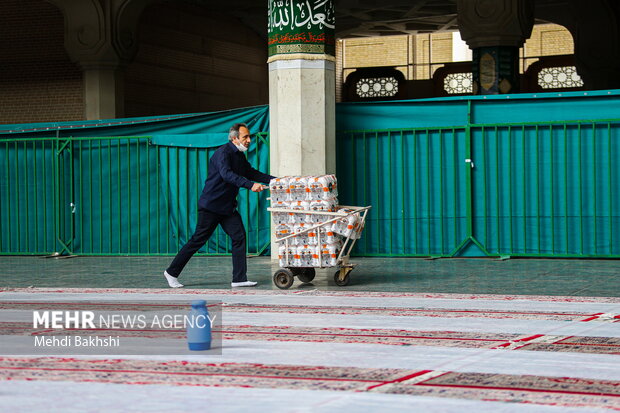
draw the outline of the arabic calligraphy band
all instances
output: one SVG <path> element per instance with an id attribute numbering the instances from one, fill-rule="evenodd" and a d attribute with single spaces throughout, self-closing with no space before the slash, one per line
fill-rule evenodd
<path id="1" fill-rule="evenodd" d="M 335 18 L 333 0 L 270 0 L 268 15 L 269 55 L 289 53 L 314 53 L 335 55 L 335 38 L 334 34 Z"/>

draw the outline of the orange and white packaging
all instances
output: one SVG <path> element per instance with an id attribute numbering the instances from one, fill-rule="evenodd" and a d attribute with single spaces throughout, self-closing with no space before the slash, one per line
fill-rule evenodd
<path id="1" fill-rule="evenodd" d="M 307 201 L 308 197 L 307 196 L 307 177 L 303 176 L 297 176 L 295 177 L 290 177 L 288 183 L 289 183 L 290 197 L 290 201 Z"/>
<path id="2" fill-rule="evenodd" d="M 283 243 L 279 245 L 278 251 L 279 265 L 282 267 L 289 267 L 294 261 L 294 257 L 297 253 L 297 247 L 291 246 L 287 248 L 285 244 Z M 288 254 L 288 259 L 287 257 Z"/>
<path id="3" fill-rule="evenodd" d="M 284 177 L 280 178 L 275 178 L 271 180 L 269 184 L 272 207 L 275 207 L 274 202 L 287 202 L 291 199 L 290 195 L 289 182 L 290 177 Z"/>
<path id="4" fill-rule="evenodd" d="M 284 223 L 275 226 L 275 229 L 276 241 L 291 234 L 291 227 L 288 225 Z"/>
<path id="5" fill-rule="evenodd" d="M 359 213 L 354 213 L 340 219 L 333 224 L 331 228 L 333 232 L 343 236 L 344 238 L 349 237 L 352 239 L 359 239 L 361 235 L 359 229 L 360 229 L 361 219 Z M 351 209 L 342 208 L 337 211 L 346 212 L 353 212 Z"/>
<path id="6" fill-rule="evenodd" d="M 306 231 L 307 227 L 305 223 L 299 223 L 297 224 L 293 224 L 291 229 L 293 234 L 298 234 L 291 239 L 291 240 L 294 245 L 302 245 L 309 244 L 308 232 Z"/>

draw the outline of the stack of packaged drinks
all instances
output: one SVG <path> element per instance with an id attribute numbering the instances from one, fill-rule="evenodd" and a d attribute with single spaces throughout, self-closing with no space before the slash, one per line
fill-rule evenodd
<path id="1" fill-rule="evenodd" d="M 278 253 L 281 267 L 332 267 L 337 265 L 337 259 L 343 244 L 343 238 L 359 238 L 360 214 L 353 214 L 334 220 L 336 216 L 311 213 L 306 213 L 302 211 L 329 212 L 353 212 L 344 208 L 338 208 L 337 178 L 333 175 L 322 175 L 320 176 L 301 176 L 277 178 L 270 181 L 271 207 L 300 211 L 299 213 L 291 212 L 272 212 L 278 246 Z M 299 234 L 288 239 L 288 243 L 278 240 L 294 234 Z"/>

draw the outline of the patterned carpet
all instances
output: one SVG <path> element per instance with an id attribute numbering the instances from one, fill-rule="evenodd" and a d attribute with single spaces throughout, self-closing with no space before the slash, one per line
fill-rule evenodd
<path id="1" fill-rule="evenodd" d="M 185 300 L 200 298 L 222 301 L 223 325 L 213 333 L 221 334 L 223 354 L 203 360 L 198 356 L 179 357 L 153 356 L 129 357 L 56 357 L 0 356 L 0 380 L 24 382 L 105 383 L 122 385 L 125 393 L 138 386 L 152 385 L 252 389 L 271 389 L 275 398 L 283 390 L 334 392 L 334 396 L 357 393 L 398 395 L 415 399 L 422 397 L 476 401 L 480 406 L 499 401 L 510 411 L 526 411 L 527 406 L 556 407 L 559 411 L 620 411 L 620 299 L 616 298 L 382 293 L 246 291 L 196 290 L 31 289 L 0 290 L 0 337 L 10 337 L 60 334 L 45 328 L 33 328 L 32 322 L 22 318 L 34 309 L 100 309 L 108 311 L 133 311 L 176 308 L 185 309 L 187 304 L 167 304 L 164 299 Z M 126 330 L 114 330 L 114 335 L 150 340 L 153 344 L 167 338 L 180 346 L 187 345 L 183 330 Z M 141 299 L 141 304 L 119 304 L 117 298 L 132 298 Z M 79 335 L 102 334 L 101 330 L 73 330 Z M 447 407 L 442 409 L 439 402 L 437 411 L 460 411 Z M 427 327 L 450 325 L 450 330 Z"/>
<path id="2" fill-rule="evenodd" d="M 384 329 L 320 328 L 285 326 L 263 326 L 240 325 L 236 326 L 224 326 L 220 329 L 214 329 L 212 334 L 220 334 L 223 339 L 249 340 L 319 342 L 338 343 L 358 343 L 409 346 L 415 345 L 470 348 L 480 348 L 522 350 L 611 354 L 620 355 L 620 338 L 612 337 L 602 337 L 550 336 L 540 335 L 526 336 L 517 334 L 456 332 L 446 331 L 415 331 Z M 79 336 L 110 334 L 121 337 L 166 338 L 184 340 L 186 335 L 185 330 L 153 329 L 145 330 L 99 329 L 95 331 L 89 330 L 71 329 L 72 333 Z M 66 335 L 65 331 L 54 331 L 42 328 L 33 328 L 31 322 L 0 322 L 0 335 Z"/>
<path id="3" fill-rule="evenodd" d="M 620 394 L 617 381 L 575 379 L 571 378 L 432 371 L 428 370 L 418 371 L 395 369 L 348 368 L 317 366 L 268 365 L 245 363 L 220 363 L 162 362 L 143 360 L 78 360 L 70 358 L 1 358 L 0 366 L 3 370 L 2 379 L 9 380 L 94 381 L 125 384 L 157 384 L 195 386 L 220 386 L 300 389 L 313 390 L 372 392 L 434 396 L 483 400 L 496 400 L 548 404 L 569 406 L 610 407 L 616 408 Z"/>

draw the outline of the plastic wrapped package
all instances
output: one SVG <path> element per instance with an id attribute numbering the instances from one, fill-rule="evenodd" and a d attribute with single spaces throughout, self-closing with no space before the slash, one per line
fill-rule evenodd
<path id="1" fill-rule="evenodd" d="M 332 225 L 328 225 L 326 226 L 320 227 L 317 236 L 317 244 L 326 244 L 338 242 L 340 240 L 340 236 L 332 231 Z"/>
<path id="2" fill-rule="evenodd" d="M 313 176 L 308 178 L 307 183 L 308 188 L 309 200 L 316 200 L 332 198 L 337 198 L 338 194 L 337 189 L 337 181 L 335 175 L 323 175 L 321 176 Z"/>
<path id="3" fill-rule="evenodd" d="M 313 201 L 326 200 L 333 204 L 333 206 L 337 205 L 337 198 L 338 194 L 337 187 L 337 181 L 335 175 L 323 175 L 319 176 L 290 176 L 279 178 L 275 178 L 270 181 L 269 186 L 271 193 L 270 197 L 272 202 L 282 202 L 287 203 L 299 201 Z"/>
<path id="4" fill-rule="evenodd" d="M 336 210 L 337 202 L 336 198 L 329 198 L 324 200 L 316 200 L 308 202 L 310 211 L 320 211 L 333 212 Z M 331 219 L 331 217 L 327 215 L 309 214 L 306 217 L 306 221 L 309 223 L 319 223 L 327 221 Z"/>
<path id="5" fill-rule="evenodd" d="M 293 251 L 292 262 L 289 255 L 289 266 L 296 267 L 302 267 L 304 266 L 302 260 L 301 262 L 300 247 L 298 246 L 291 246 L 291 250 Z"/>
<path id="6" fill-rule="evenodd" d="M 282 267 L 312 267 L 316 268 L 323 267 L 333 267 L 337 265 L 338 257 L 342 248 L 342 242 L 340 242 L 318 245 L 303 245 L 295 246 L 289 245 L 288 248 L 283 244 L 280 245 L 278 250 L 279 264 Z M 287 258 L 287 251 L 288 253 L 288 261 Z"/>
<path id="7" fill-rule="evenodd" d="M 307 177 L 290 177 L 288 183 L 289 181 L 290 199 L 292 201 L 307 201 Z"/>
<path id="8" fill-rule="evenodd" d="M 307 235 L 308 245 L 317 245 L 319 244 L 318 239 L 320 228 L 315 228 L 317 229 L 312 229 L 308 231 Z"/>
<path id="9" fill-rule="evenodd" d="M 325 199 L 316 200 L 307 202 L 308 206 L 308 210 L 317 211 L 335 212 L 337 205 L 337 198 L 327 198 Z"/>
<path id="10" fill-rule="evenodd" d="M 306 201 L 293 201 L 288 204 L 288 209 L 303 211 L 305 210 L 309 210 L 309 203 Z M 292 224 L 306 223 L 307 219 L 306 218 L 307 214 L 301 214 L 289 213 L 288 218 L 289 218 L 288 222 Z"/>
<path id="11" fill-rule="evenodd" d="M 313 267 L 322 267 L 321 256 L 321 250 L 319 245 L 313 245 L 311 246 L 310 246 L 312 254 L 311 257 L 310 262 L 310 266 Z"/>
<path id="12" fill-rule="evenodd" d="M 329 217 L 325 215 L 311 214 L 306 214 L 306 218 L 305 222 L 309 224 L 317 224 L 322 223 L 328 220 L 330 218 Z M 312 210 L 314 209 L 309 209 Z"/>
<path id="13" fill-rule="evenodd" d="M 276 241 L 291 234 L 291 228 L 288 224 L 284 223 L 283 224 L 279 224 L 275 226 L 275 231 Z"/>
<path id="14" fill-rule="evenodd" d="M 305 230 L 308 228 L 305 223 L 298 223 L 293 225 L 291 229 L 291 233 L 298 234 L 291 239 L 293 245 L 300 245 L 309 244 L 309 239 L 308 232 Z"/>
<path id="15" fill-rule="evenodd" d="M 282 267 L 289 267 L 294 260 L 294 257 L 297 253 L 297 247 L 289 245 L 290 246 L 286 247 L 285 243 L 280 243 L 278 249 L 279 265 Z M 288 253 L 288 261 L 287 258 L 287 251 Z"/>
<path id="16" fill-rule="evenodd" d="M 329 267 L 337 265 L 337 259 L 342 243 L 342 234 L 350 234 L 355 227 L 355 223 L 345 219 L 339 220 L 332 224 L 320 226 L 335 218 L 329 215 L 296 213 L 292 212 L 272 212 L 272 218 L 275 224 L 276 241 L 288 235 L 299 234 L 288 239 L 288 251 L 283 240 L 279 242 L 280 265 L 284 267 Z M 323 175 L 319 176 L 294 176 L 272 179 L 269 184 L 271 192 L 271 206 L 275 208 L 302 211 L 333 212 L 337 210 L 338 203 L 337 196 L 337 178 L 333 175 Z M 288 261 L 283 252 L 289 252 Z"/>
<path id="17" fill-rule="evenodd" d="M 350 237 L 352 239 L 359 239 L 361 234 L 360 233 L 360 225 L 361 219 L 359 214 L 352 214 L 336 221 L 331 227 L 332 231 L 337 234 L 341 235 L 346 238 L 346 237 Z M 338 210 L 344 212 L 352 212 L 354 211 L 344 208 Z"/>
<path id="18" fill-rule="evenodd" d="M 271 180 L 269 184 L 271 201 L 274 207 L 273 202 L 289 202 L 290 200 L 289 177 L 285 177 L 281 178 L 275 178 Z"/>
<path id="19" fill-rule="evenodd" d="M 329 254 L 330 255 L 324 259 L 327 261 L 327 266 L 336 266 L 337 264 L 337 260 L 340 253 L 342 247 L 342 243 L 329 243 L 331 244 L 327 244 L 327 249 Z"/>
<path id="20" fill-rule="evenodd" d="M 272 214 L 272 221 L 273 221 L 275 225 L 284 224 L 289 222 L 289 214 L 285 212 L 275 212 L 273 213 Z M 288 203 L 287 203 L 280 201 L 273 201 L 273 198 L 270 205 L 274 208 L 279 208 L 284 209 L 288 208 Z"/>
<path id="21" fill-rule="evenodd" d="M 322 244 L 320 247 L 321 267 L 332 267 L 337 265 L 337 259 L 339 254 L 342 247 L 342 243 L 331 243 L 327 244 Z"/>
<path id="22" fill-rule="evenodd" d="M 312 176 L 308 177 L 307 192 L 309 201 L 314 201 L 318 200 L 322 198 L 322 193 L 326 183 L 324 178 L 320 176 Z"/>
<path id="23" fill-rule="evenodd" d="M 315 253 L 315 248 L 311 246 L 307 245 L 299 245 L 297 248 L 298 254 L 300 258 L 299 261 L 301 267 L 313 267 L 313 256 Z"/>
<path id="24" fill-rule="evenodd" d="M 337 180 L 336 176 L 332 174 L 333 175 L 328 175 L 329 183 L 329 196 L 325 196 L 327 195 L 324 190 L 324 197 L 330 197 L 337 198 L 338 196 L 338 187 Z"/>
<path id="25" fill-rule="evenodd" d="M 288 193 L 289 191 L 289 181 L 290 177 L 284 177 L 280 178 L 275 178 L 271 179 L 269 184 L 270 190 L 270 191 L 275 192 L 281 192 Z"/>

